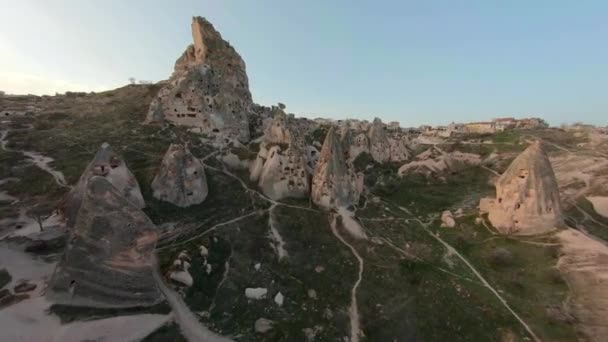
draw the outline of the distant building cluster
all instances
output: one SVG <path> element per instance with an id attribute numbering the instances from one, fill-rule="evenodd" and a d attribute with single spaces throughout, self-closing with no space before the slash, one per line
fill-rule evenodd
<path id="1" fill-rule="evenodd" d="M 510 117 L 505 118 L 496 118 L 491 121 L 463 123 L 452 123 L 446 126 L 432 126 L 424 125 L 419 127 L 420 133 L 426 135 L 433 135 L 437 136 L 448 137 L 454 134 L 475 133 L 479 134 L 500 132 L 511 129 L 531 129 L 548 127 L 547 123 L 542 119 L 538 118 L 529 118 L 517 119 Z"/>

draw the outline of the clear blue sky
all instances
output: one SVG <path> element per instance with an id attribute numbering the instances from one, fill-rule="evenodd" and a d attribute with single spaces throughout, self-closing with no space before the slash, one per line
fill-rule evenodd
<path id="1" fill-rule="evenodd" d="M 487 119 L 498 116 L 539 116 L 556 125 L 565 122 L 579 121 L 608 125 L 608 1 L 517 0 L 443 1 L 368 1 L 324 0 L 312 1 L 218 0 L 176 1 L 112 0 L 94 1 L 72 0 L 0 0 L 0 89 L 14 93 L 51 93 L 68 90 L 101 90 L 123 85 L 131 75 L 139 79 L 157 81 L 169 77 L 175 60 L 191 41 L 190 24 L 192 15 L 202 15 L 209 19 L 246 61 L 251 89 L 255 102 L 268 105 L 283 101 L 291 113 L 309 116 L 372 118 L 377 115 L 385 120 L 399 120 L 403 125 L 436 124 Z"/>

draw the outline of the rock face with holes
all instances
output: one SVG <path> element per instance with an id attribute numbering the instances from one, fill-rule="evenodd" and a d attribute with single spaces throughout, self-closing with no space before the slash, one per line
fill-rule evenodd
<path id="1" fill-rule="evenodd" d="M 344 151 L 340 138 L 332 126 L 326 136 L 315 171 L 312 182 L 312 189 L 311 196 L 313 201 L 318 205 L 325 208 L 334 208 L 345 207 L 357 203 L 360 195 L 363 189 L 363 175 L 355 173 L 352 163 L 348 160 L 348 156 Z"/>
<path id="2" fill-rule="evenodd" d="M 191 126 L 197 131 L 203 134 L 239 140 L 244 143 L 249 140 L 249 117 L 252 105 L 252 99 L 248 86 L 248 80 L 244 61 L 231 45 L 223 39 L 210 22 L 201 17 L 194 17 L 192 23 L 192 33 L 194 44 L 190 45 L 176 62 L 173 74 L 158 94 L 157 98 L 151 103 L 146 121 L 148 123 L 157 123 L 167 121 L 180 125 Z"/>
<path id="3" fill-rule="evenodd" d="M 153 254 L 157 238 L 157 229 L 147 216 L 104 177 L 94 176 L 87 181 L 82 198 L 82 203 L 64 253 L 49 284 L 47 296 L 53 303 L 66 305 L 102 308 L 120 308 L 149 306 L 159 303 L 163 298 L 154 280 L 155 263 Z"/>
<path id="4" fill-rule="evenodd" d="M 252 164 L 250 171 L 250 180 L 256 181 L 264 194 L 275 200 L 287 197 L 307 197 L 309 192 L 309 165 L 311 161 L 307 157 L 307 152 L 314 156 L 314 154 L 306 150 L 302 139 L 296 130 L 292 129 L 291 124 L 292 118 L 286 115 L 281 109 L 277 108 L 274 119 L 268 125 L 256 159 Z"/>
<path id="5" fill-rule="evenodd" d="M 180 207 L 187 207 L 191 205 L 203 203 L 208 194 L 208 187 L 204 168 L 200 161 L 194 157 L 186 146 L 179 144 L 171 144 L 162 161 L 161 166 L 151 185 L 154 197 L 160 200 L 166 201 Z"/>
<path id="6" fill-rule="evenodd" d="M 352 162 L 362 153 L 370 153 L 369 144 L 369 139 L 364 133 L 360 133 L 354 136 L 351 130 L 348 122 L 344 122 L 340 129 L 340 138 L 343 150 L 347 153 L 347 157 L 348 161 Z"/>
<path id="7" fill-rule="evenodd" d="M 68 227 L 71 227 L 74 223 L 82 202 L 87 184 L 90 178 L 94 176 L 100 176 L 109 181 L 125 199 L 138 208 L 144 208 L 145 204 L 138 182 L 127 166 L 124 160 L 117 154 L 116 154 L 108 143 L 103 143 L 94 158 L 85 169 L 78 182 L 66 196 L 60 206 L 60 208 L 67 222 Z"/>
<path id="8" fill-rule="evenodd" d="M 398 136 L 393 138 L 389 138 L 389 143 L 390 155 L 389 159 L 393 162 L 401 162 L 410 159 L 410 153 L 408 149 L 409 140 L 407 136 L 405 135 L 400 137 Z"/>
<path id="9" fill-rule="evenodd" d="M 550 162 L 540 143 L 536 142 L 529 147 L 516 158 L 505 172 L 498 179 L 496 185 L 496 199 L 483 199 L 480 205 L 480 210 L 488 213 L 491 222 L 501 233 L 527 235 L 544 233 L 560 226 L 563 222 L 562 209 L 557 181 Z"/>

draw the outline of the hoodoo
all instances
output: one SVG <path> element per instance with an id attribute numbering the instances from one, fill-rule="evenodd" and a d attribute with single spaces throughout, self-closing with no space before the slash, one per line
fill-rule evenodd
<path id="1" fill-rule="evenodd" d="M 155 198 L 169 202 L 180 207 L 186 207 L 203 202 L 208 194 L 208 187 L 204 168 L 200 161 L 194 157 L 186 146 L 179 144 L 171 144 L 162 161 L 160 169 L 152 183 L 153 194 Z"/>
<path id="2" fill-rule="evenodd" d="M 153 254 L 157 238 L 157 232 L 155 226 L 146 215 L 105 178 L 100 176 L 93 176 L 88 181 L 82 197 L 82 203 L 64 253 L 50 282 L 46 295 L 53 303 L 75 306 L 106 308 L 119 308 L 149 306 L 161 302 L 162 296 L 153 278 L 154 266 Z"/>
<path id="3" fill-rule="evenodd" d="M 192 33 L 194 44 L 190 45 L 176 62 L 173 74 L 158 94 L 157 98 L 151 103 L 146 121 L 148 123 L 158 123 L 168 121 L 180 125 L 190 126 L 202 133 L 209 135 L 220 136 L 245 142 L 249 140 L 249 117 L 253 99 L 249 90 L 245 62 L 230 44 L 223 39 L 210 22 L 201 17 L 194 17 L 192 23 Z"/>
<path id="4" fill-rule="evenodd" d="M 306 197 L 309 192 L 309 174 L 307 170 L 307 157 L 302 138 L 290 129 L 290 119 L 279 107 L 274 107 L 275 115 L 267 127 L 257 156 L 251 167 L 250 174 L 250 180 L 257 181 L 263 193 L 275 200 L 287 197 Z"/>
<path id="5" fill-rule="evenodd" d="M 550 161 L 539 142 L 535 142 L 517 157 L 505 172 L 496 182 L 496 199 L 482 199 L 480 203 L 480 211 L 489 213 L 489 220 L 501 233 L 526 235 L 543 233 L 553 229 L 563 223 L 562 211 L 558 186 Z"/>
<path id="6" fill-rule="evenodd" d="M 386 127 L 379 118 L 375 118 L 369 130 L 370 153 L 373 159 L 379 163 L 383 163 L 389 161 L 390 157 L 390 143 L 387 136 L 386 131 Z"/>
<path id="7" fill-rule="evenodd" d="M 344 152 L 340 137 L 335 132 L 332 126 L 328 132 L 324 142 L 316 168 L 312 183 L 312 200 L 318 205 L 325 208 L 332 208 L 345 207 L 357 203 L 363 188 L 363 175 L 355 173 L 352 163 L 348 161 L 348 159 Z"/>
<path id="8" fill-rule="evenodd" d="M 61 206 L 61 209 L 67 221 L 68 227 L 73 225 L 81 205 L 86 187 L 89 180 L 92 176 L 101 176 L 108 180 L 124 198 L 138 208 L 144 208 L 145 204 L 138 182 L 127 166 L 124 160 L 117 154 L 116 154 L 108 143 L 103 143 L 94 158 L 85 169 L 78 182 L 66 196 Z"/>

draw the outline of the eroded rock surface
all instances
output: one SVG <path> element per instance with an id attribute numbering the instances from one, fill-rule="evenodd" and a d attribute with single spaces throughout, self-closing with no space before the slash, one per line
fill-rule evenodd
<path id="1" fill-rule="evenodd" d="M 171 144 L 162 161 L 161 167 L 154 179 L 151 186 L 153 190 L 153 194 L 155 198 L 166 201 L 181 207 L 187 207 L 191 205 L 202 203 L 208 195 L 208 187 L 204 168 L 202 164 L 198 159 L 194 157 L 186 146 L 179 144 Z"/>
<path id="2" fill-rule="evenodd" d="M 194 17 L 192 23 L 192 33 L 194 44 L 190 45 L 176 62 L 173 75 L 159 92 L 157 98 L 151 103 L 146 122 L 151 123 L 169 121 L 179 125 L 192 126 L 204 134 L 237 139 L 244 142 L 249 141 L 249 119 L 252 103 L 244 61 L 231 45 L 223 39 L 210 22 L 201 17 Z"/>
<path id="3" fill-rule="evenodd" d="M 309 192 L 309 172 L 311 161 L 304 146 L 303 140 L 296 130 L 291 129 L 291 119 L 286 114 L 279 110 L 270 124 L 266 128 L 263 142 L 260 145 L 260 150 L 255 160 L 252 164 L 250 172 L 250 180 L 257 181 L 263 193 L 275 200 L 287 197 L 306 197 Z"/>
<path id="4" fill-rule="evenodd" d="M 475 154 L 467 153 L 456 151 L 449 153 L 442 152 L 442 151 L 435 148 L 430 148 L 416 156 L 414 160 L 401 166 L 398 171 L 399 176 L 404 176 L 412 174 L 421 174 L 427 176 L 440 176 L 448 172 L 458 172 L 468 167 L 480 165 L 482 160 L 479 155 Z"/>
<path id="5" fill-rule="evenodd" d="M 348 160 L 339 137 L 332 126 L 329 130 L 325 139 L 315 171 L 312 182 L 312 200 L 318 205 L 325 208 L 335 208 L 347 206 L 357 203 L 360 195 L 363 189 L 363 175 L 355 173 L 352 163 Z"/>
<path id="6" fill-rule="evenodd" d="M 64 253 L 49 284 L 47 296 L 53 303 L 75 306 L 106 308 L 119 308 L 147 306 L 159 303 L 162 298 L 153 276 L 155 266 L 153 254 L 157 238 L 156 228 L 149 218 L 104 177 L 94 176 L 88 180 L 82 198 L 82 203 Z"/>
<path id="7" fill-rule="evenodd" d="M 390 160 L 390 152 L 391 148 L 386 131 L 386 127 L 379 118 L 375 118 L 370 128 L 369 133 L 370 153 L 373 159 L 381 164 Z"/>
<path id="8" fill-rule="evenodd" d="M 553 229 L 563 223 L 562 209 L 557 181 L 550 162 L 540 143 L 536 142 L 530 146 L 516 158 L 505 172 L 498 179 L 496 185 L 496 199 L 483 199 L 480 203 L 480 210 L 489 213 L 489 218 L 494 227 L 506 234 L 539 234 Z"/>
<path id="9" fill-rule="evenodd" d="M 124 160 L 117 154 L 116 154 L 108 143 L 103 143 L 94 158 L 85 169 L 78 182 L 66 196 L 60 207 L 67 221 L 68 227 L 71 227 L 74 223 L 84 197 L 84 193 L 90 178 L 94 176 L 101 176 L 114 186 L 123 197 L 137 208 L 144 208 L 145 204 L 138 182 L 127 166 Z"/>

